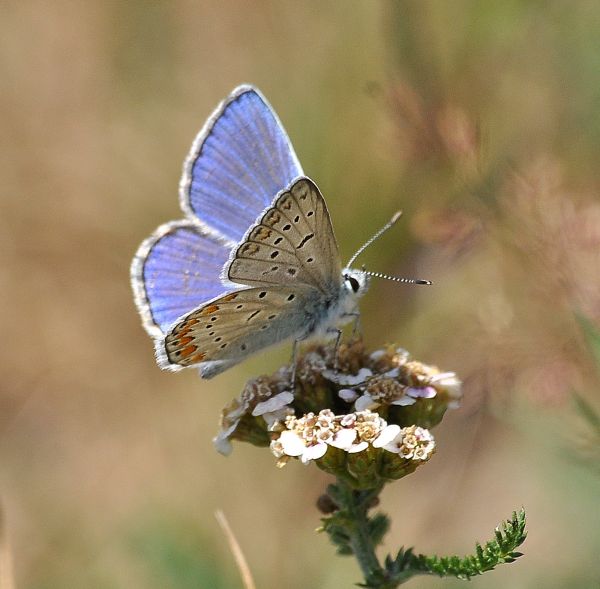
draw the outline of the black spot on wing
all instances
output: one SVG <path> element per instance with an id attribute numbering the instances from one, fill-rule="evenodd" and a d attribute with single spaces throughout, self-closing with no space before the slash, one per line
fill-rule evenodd
<path id="1" fill-rule="evenodd" d="M 314 238 L 314 234 L 312 233 L 305 236 L 304 237 L 299 244 L 298 243 L 297 249 L 301 249 L 310 239 Z"/>
<path id="2" fill-rule="evenodd" d="M 246 320 L 247 321 L 249 321 L 254 317 L 260 313 L 260 310 L 257 310 L 250 314 Z"/>

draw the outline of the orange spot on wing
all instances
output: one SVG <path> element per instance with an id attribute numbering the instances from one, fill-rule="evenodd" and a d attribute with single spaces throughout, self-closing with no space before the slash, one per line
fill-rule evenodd
<path id="1" fill-rule="evenodd" d="M 190 358 L 190 362 L 193 363 L 201 362 L 206 357 L 206 353 L 199 353 L 194 356 Z"/>
<path id="2" fill-rule="evenodd" d="M 224 301 L 222 302 L 229 302 L 237 298 L 238 294 L 236 293 L 231 293 L 231 294 L 224 296 L 222 300 Z"/>
<path id="3" fill-rule="evenodd" d="M 220 309 L 218 305 L 210 305 L 201 310 L 201 315 L 206 315 L 211 314 Z"/>
<path id="4" fill-rule="evenodd" d="M 255 238 L 259 239 L 263 241 L 269 238 L 272 234 L 272 230 L 266 228 L 266 227 L 262 226 L 258 228 Z"/>
<path id="5" fill-rule="evenodd" d="M 189 336 L 185 336 L 187 337 L 182 337 L 175 343 L 179 346 L 185 346 L 191 342 L 193 341 L 193 337 Z"/>
<path id="6" fill-rule="evenodd" d="M 183 321 L 174 328 L 173 334 L 177 335 L 182 336 L 186 335 L 191 329 L 195 324 L 199 323 L 199 319 L 191 318 Z"/>
<path id="7" fill-rule="evenodd" d="M 180 352 L 179 356 L 183 358 L 186 358 L 197 350 L 197 346 L 193 345 L 190 345 L 178 351 Z"/>
<path id="8" fill-rule="evenodd" d="M 239 251 L 241 255 L 254 255 L 258 252 L 260 251 L 260 248 L 257 244 L 253 243 L 246 243 L 240 247 Z"/>

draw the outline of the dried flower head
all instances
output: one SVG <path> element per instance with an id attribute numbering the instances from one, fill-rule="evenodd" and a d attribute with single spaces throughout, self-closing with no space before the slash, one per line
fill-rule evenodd
<path id="1" fill-rule="evenodd" d="M 405 407 L 415 404 L 418 399 L 432 399 L 439 396 L 439 400 L 447 408 L 457 408 L 462 394 L 460 381 L 454 372 L 442 372 L 436 367 L 427 365 L 411 359 L 407 351 L 397 347 L 397 349 L 379 350 L 370 355 L 375 373 L 366 378 L 353 389 L 344 388 L 340 392 L 341 398 L 349 402 L 354 401 L 356 410 L 376 409 L 382 406 L 396 406 Z"/>
<path id="2" fill-rule="evenodd" d="M 237 439 L 248 441 L 257 445 L 268 445 L 269 439 L 266 430 L 293 410 L 289 407 L 294 398 L 292 393 L 282 388 L 283 382 L 271 377 L 262 376 L 248 382 L 242 392 L 239 398 L 234 400 L 223 409 L 221 417 L 221 428 L 213 441 L 217 450 L 221 453 L 226 455 L 230 453 L 232 449 L 230 439 Z"/>

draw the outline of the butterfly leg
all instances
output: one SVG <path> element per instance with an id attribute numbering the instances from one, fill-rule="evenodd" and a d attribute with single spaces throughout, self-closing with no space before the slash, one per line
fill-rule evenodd
<path id="1" fill-rule="evenodd" d="M 296 384 L 297 359 L 297 353 L 298 345 L 301 340 L 296 338 L 293 343 L 292 356 L 291 365 L 292 363 L 291 387 L 292 394 L 295 392 Z"/>
<path id="2" fill-rule="evenodd" d="M 343 316 L 352 317 L 354 321 L 353 323 L 352 336 L 353 340 L 356 337 L 357 333 L 361 333 L 360 316 L 360 312 L 356 312 L 348 313 Z"/>
<path id="3" fill-rule="evenodd" d="M 327 329 L 327 333 L 335 334 L 334 355 L 334 370 L 338 370 L 338 352 L 342 334 L 342 329 L 331 327 Z"/>

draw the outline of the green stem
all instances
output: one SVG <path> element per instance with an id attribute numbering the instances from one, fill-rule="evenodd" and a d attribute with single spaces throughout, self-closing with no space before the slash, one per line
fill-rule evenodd
<path id="1" fill-rule="evenodd" d="M 360 491 L 354 490 L 344 482 L 338 479 L 337 485 L 340 492 L 339 497 L 344 503 L 340 507 L 345 510 L 350 521 L 347 531 L 350 538 L 350 544 L 366 582 L 370 584 L 375 579 L 382 579 L 386 573 L 380 564 L 375 551 L 375 547 L 368 526 L 369 519 L 367 513 L 373 501 L 380 493 L 382 486 L 366 491 Z"/>
<path id="2" fill-rule="evenodd" d="M 356 511 L 355 525 L 351 537 L 351 544 L 354 554 L 366 580 L 378 573 L 384 572 L 375 553 L 375 548 L 372 543 L 368 533 L 366 518 L 366 513 L 362 511 Z"/>

